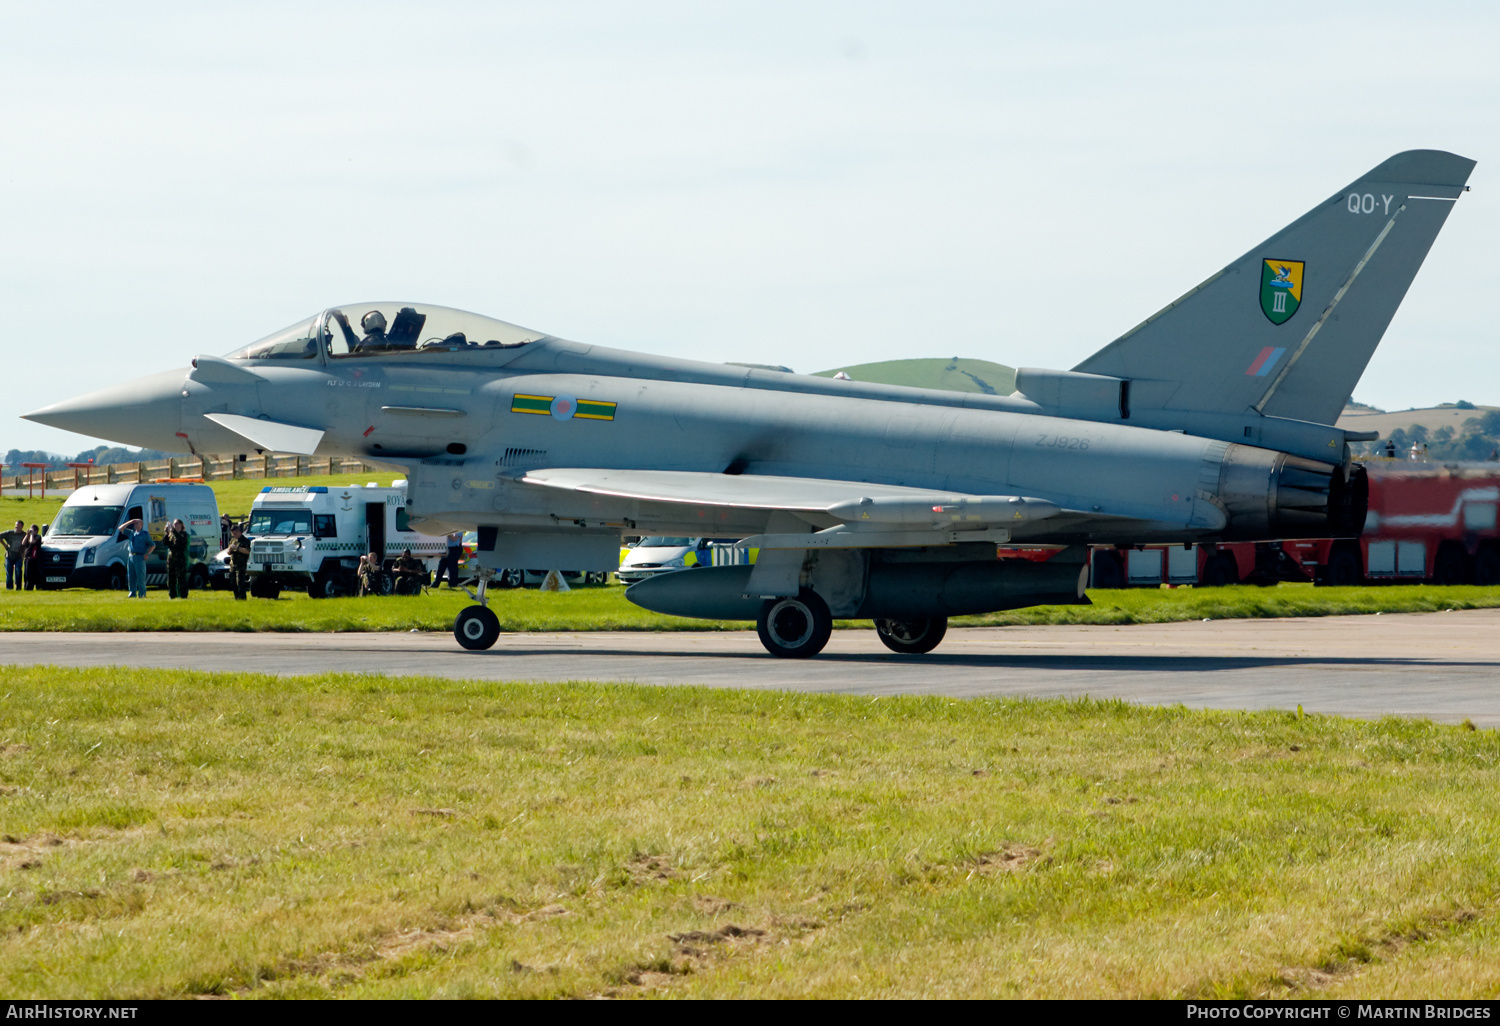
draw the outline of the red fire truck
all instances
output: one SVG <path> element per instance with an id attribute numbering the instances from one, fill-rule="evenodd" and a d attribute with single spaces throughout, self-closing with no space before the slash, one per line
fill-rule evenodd
<path id="1" fill-rule="evenodd" d="M 1396 461 L 1368 461 L 1369 511 L 1359 538 L 1296 540 L 1131 549 L 1100 548 L 1094 551 L 1092 581 L 1095 587 L 1157 586 L 1162 583 L 1212 585 L 1306 581 L 1329 585 L 1349 585 L 1390 581 L 1425 581 L 1438 584 L 1500 584 L 1500 530 L 1497 526 L 1497 506 L 1500 502 L 1500 465 L 1493 463 L 1446 464 Z"/>

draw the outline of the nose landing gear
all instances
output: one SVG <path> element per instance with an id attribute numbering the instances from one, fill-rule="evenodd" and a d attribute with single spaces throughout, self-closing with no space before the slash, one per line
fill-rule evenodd
<path id="1" fill-rule="evenodd" d="M 460 646 L 467 650 L 482 651 L 492 647 L 498 639 L 500 628 L 498 617 L 487 608 L 487 589 L 496 572 L 493 568 L 481 567 L 477 572 L 477 592 L 468 593 L 480 604 L 467 607 L 461 611 L 455 621 L 454 636 Z"/>

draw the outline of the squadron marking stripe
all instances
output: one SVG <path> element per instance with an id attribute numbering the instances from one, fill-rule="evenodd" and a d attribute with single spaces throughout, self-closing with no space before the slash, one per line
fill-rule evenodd
<path id="1" fill-rule="evenodd" d="M 577 412 L 573 415 L 577 418 L 613 421 L 617 404 L 613 402 L 608 402 L 588 400 L 579 400 Z"/>
<path id="2" fill-rule="evenodd" d="M 556 411 L 553 406 L 558 397 L 520 394 L 515 394 L 512 401 L 511 412 L 539 415 L 549 415 L 560 416 L 564 419 L 569 419 L 567 414 Z M 580 399 L 575 401 L 576 410 L 571 413 L 571 418 L 610 421 L 614 420 L 617 403 L 610 401 L 601 401 Z"/>

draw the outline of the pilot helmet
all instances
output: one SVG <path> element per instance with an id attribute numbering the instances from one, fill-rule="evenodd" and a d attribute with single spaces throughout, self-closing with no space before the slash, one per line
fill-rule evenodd
<path id="1" fill-rule="evenodd" d="M 384 332 L 386 328 L 386 321 L 384 315 L 378 310 L 372 310 L 364 315 L 361 321 L 362 328 L 368 333 L 377 333 Z"/>

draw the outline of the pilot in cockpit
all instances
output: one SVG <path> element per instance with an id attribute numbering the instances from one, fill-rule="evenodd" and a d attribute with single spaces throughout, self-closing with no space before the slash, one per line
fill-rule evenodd
<path id="1" fill-rule="evenodd" d="M 384 316 L 379 310 L 372 310 L 365 314 L 360 323 L 366 336 L 359 340 L 350 325 L 347 316 L 340 310 L 334 310 L 333 315 L 340 327 L 351 352 L 388 349 L 390 346 L 386 331 L 387 324 Z"/>

